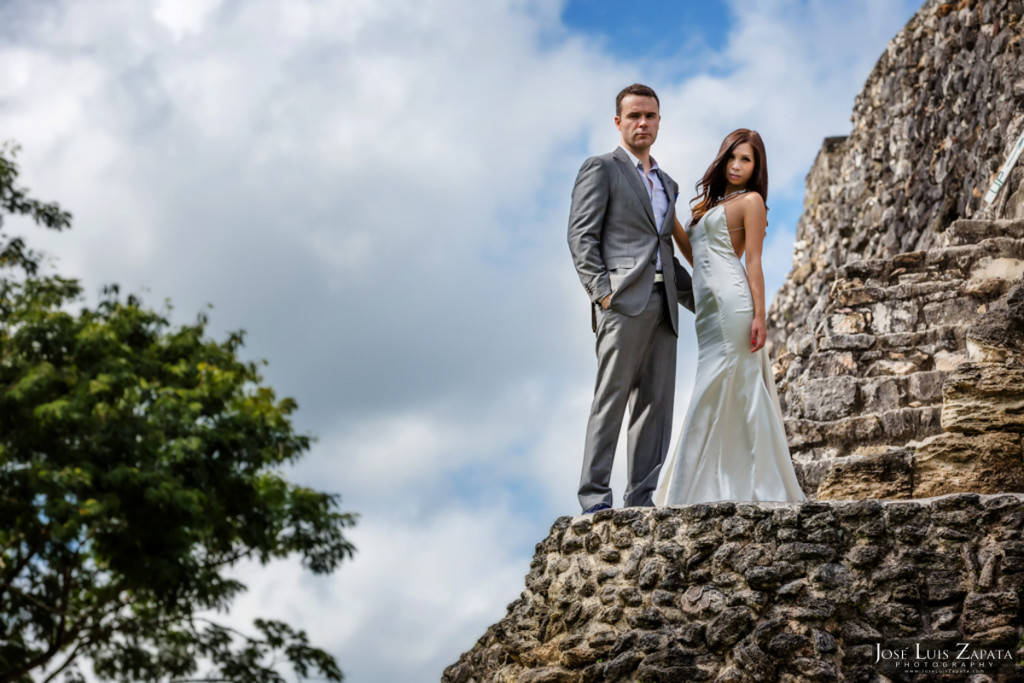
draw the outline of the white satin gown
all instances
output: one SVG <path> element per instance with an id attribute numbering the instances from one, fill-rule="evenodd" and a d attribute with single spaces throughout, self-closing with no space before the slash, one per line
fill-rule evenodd
<path id="1" fill-rule="evenodd" d="M 692 248 L 698 363 L 695 383 L 682 432 L 672 455 L 663 469 L 661 482 L 654 499 L 659 506 L 718 501 L 805 501 L 795 474 L 786 439 L 779 402 L 767 349 L 751 353 L 751 330 L 754 308 L 746 273 L 731 244 L 724 207 L 722 203 L 704 214 L 697 223 L 686 228 Z"/>

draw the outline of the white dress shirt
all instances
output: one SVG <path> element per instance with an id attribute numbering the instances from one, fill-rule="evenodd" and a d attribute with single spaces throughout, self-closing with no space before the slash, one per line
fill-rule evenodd
<path id="1" fill-rule="evenodd" d="M 626 148 L 622 147 L 632 162 L 640 176 L 643 184 L 648 193 L 654 213 L 656 226 L 660 234 L 669 206 L 669 200 L 660 176 L 656 171 L 660 169 L 654 157 L 650 157 L 651 169 L 645 173 L 642 162 Z M 663 269 L 659 248 L 656 253 L 656 271 L 661 273 Z"/>

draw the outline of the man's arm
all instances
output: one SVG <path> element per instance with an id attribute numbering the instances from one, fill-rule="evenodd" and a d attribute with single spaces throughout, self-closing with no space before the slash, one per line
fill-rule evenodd
<path id="1" fill-rule="evenodd" d="M 692 248 L 687 234 L 684 227 L 676 216 L 674 221 L 673 236 L 680 251 L 692 268 L 693 262 Z"/>
<path id="2" fill-rule="evenodd" d="M 599 157 L 592 157 L 584 163 L 579 172 L 573 189 L 568 231 L 568 243 L 578 275 L 591 300 L 595 302 L 601 302 L 612 293 L 609 275 L 601 253 L 601 242 L 610 189 L 607 171 Z"/>

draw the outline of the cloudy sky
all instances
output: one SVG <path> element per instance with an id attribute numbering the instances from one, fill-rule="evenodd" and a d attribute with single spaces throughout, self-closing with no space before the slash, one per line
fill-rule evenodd
<path id="1" fill-rule="evenodd" d="M 307 629 L 313 641 L 336 654 L 351 683 L 433 681 L 496 620 L 520 591 L 533 549 L 557 516 L 578 512 L 575 495 L 595 366 L 587 299 L 571 265 L 565 234 L 571 184 L 583 158 L 615 147 L 614 94 L 627 83 L 645 81 L 661 94 L 663 121 L 654 156 L 685 190 L 691 189 L 726 133 L 739 126 L 759 129 L 767 145 L 771 179 L 767 272 L 769 292 L 777 289 L 788 271 L 805 176 L 824 136 L 848 133 L 853 99 L 888 41 L 918 8 L 909 0 L 750 0 L 630 3 L 580 0 L 0 0 L 0 139 L 21 143 L 22 180 L 40 198 L 57 200 L 74 214 L 74 230 L 57 236 L 32 232 L 33 244 L 54 254 L 58 271 L 80 278 L 91 293 L 114 281 L 157 308 L 172 300 L 176 319 L 187 322 L 210 303 L 213 334 L 245 328 L 249 357 L 268 359 L 267 383 L 298 400 L 297 427 L 320 438 L 292 478 L 342 495 L 345 509 L 360 512 L 356 558 L 331 577 L 314 579 L 289 562 L 238 570 L 250 588 L 231 617 L 277 616 Z M 682 317 L 675 428 L 680 427 L 696 365 L 692 318 Z"/>

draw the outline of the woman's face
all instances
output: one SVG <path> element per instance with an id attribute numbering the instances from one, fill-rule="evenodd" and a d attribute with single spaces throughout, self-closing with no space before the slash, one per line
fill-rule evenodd
<path id="1" fill-rule="evenodd" d="M 725 167 L 727 186 L 728 190 L 745 188 L 752 177 L 755 166 L 755 153 L 753 147 L 748 143 L 742 143 L 733 148 Z"/>

